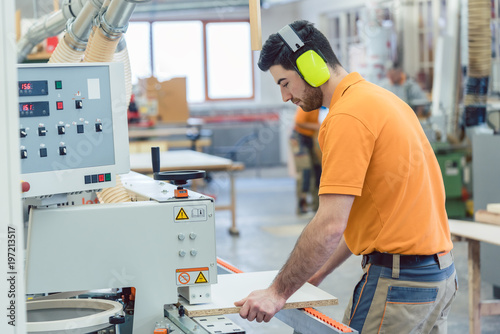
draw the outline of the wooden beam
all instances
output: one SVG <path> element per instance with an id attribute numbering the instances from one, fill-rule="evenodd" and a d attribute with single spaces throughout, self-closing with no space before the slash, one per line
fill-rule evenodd
<path id="1" fill-rule="evenodd" d="M 249 0 L 249 13 L 250 19 L 251 41 L 251 47 L 253 51 L 261 50 L 262 46 L 261 20 L 260 4 L 260 0 Z"/>
<path id="2" fill-rule="evenodd" d="M 477 334 L 481 333 L 480 312 L 480 288 L 481 284 L 480 263 L 480 245 L 479 241 L 469 239 L 468 246 L 468 268 L 469 300 L 469 334 Z"/>
<path id="3" fill-rule="evenodd" d="M 21 37 L 22 32 L 21 31 L 21 10 L 16 10 L 15 16 L 16 22 L 16 41 L 19 41 Z"/>

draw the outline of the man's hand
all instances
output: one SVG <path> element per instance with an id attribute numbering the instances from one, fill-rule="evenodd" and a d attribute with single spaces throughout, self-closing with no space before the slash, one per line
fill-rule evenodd
<path id="1" fill-rule="evenodd" d="M 235 306 L 241 307 L 239 314 L 244 319 L 251 321 L 255 320 L 258 322 L 269 322 L 274 315 L 284 307 L 286 300 L 275 292 L 272 288 L 270 288 L 263 290 L 257 290 L 252 292 L 245 298 L 234 303 Z"/>

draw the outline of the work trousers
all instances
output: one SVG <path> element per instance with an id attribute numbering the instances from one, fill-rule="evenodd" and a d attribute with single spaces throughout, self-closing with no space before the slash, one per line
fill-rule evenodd
<path id="1" fill-rule="evenodd" d="M 307 194 L 311 194 L 313 210 L 316 211 L 319 204 L 318 190 L 319 192 L 319 183 L 321 175 L 321 160 L 318 155 L 313 137 L 303 135 L 294 130 L 291 135 L 290 142 L 294 160 L 297 176 L 296 188 L 298 201 L 307 198 Z"/>
<path id="2" fill-rule="evenodd" d="M 406 265 L 404 261 L 400 261 L 400 255 L 391 255 L 396 257 L 389 266 L 383 263 L 371 263 L 364 258 L 362 266 L 364 271 L 361 279 L 355 288 L 353 295 L 344 315 L 344 323 L 364 334 L 380 333 L 395 334 L 423 333 L 442 334 L 447 333 L 447 318 L 458 289 L 458 284 L 452 254 L 450 252 L 441 256 L 436 255 L 426 257 L 430 259 L 420 263 L 410 263 Z"/>

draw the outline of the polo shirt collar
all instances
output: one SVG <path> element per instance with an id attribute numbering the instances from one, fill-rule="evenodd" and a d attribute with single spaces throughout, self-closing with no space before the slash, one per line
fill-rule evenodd
<path id="1" fill-rule="evenodd" d="M 330 109 L 332 109 L 335 103 L 342 97 L 344 93 L 350 86 L 355 84 L 361 81 L 365 80 L 360 74 L 356 72 L 351 72 L 353 73 L 349 73 L 346 77 L 344 77 L 335 89 L 330 105 Z"/>

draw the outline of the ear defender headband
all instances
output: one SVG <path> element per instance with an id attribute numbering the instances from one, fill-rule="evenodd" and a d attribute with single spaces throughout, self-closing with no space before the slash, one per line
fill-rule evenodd
<path id="1" fill-rule="evenodd" d="M 292 52 L 290 60 L 299 74 L 307 83 L 313 87 L 318 87 L 325 83 L 330 77 L 330 73 L 323 55 L 322 53 L 313 46 L 308 43 L 304 43 L 298 34 L 293 29 L 290 25 L 287 25 L 278 32 L 278 34 Z"/>

